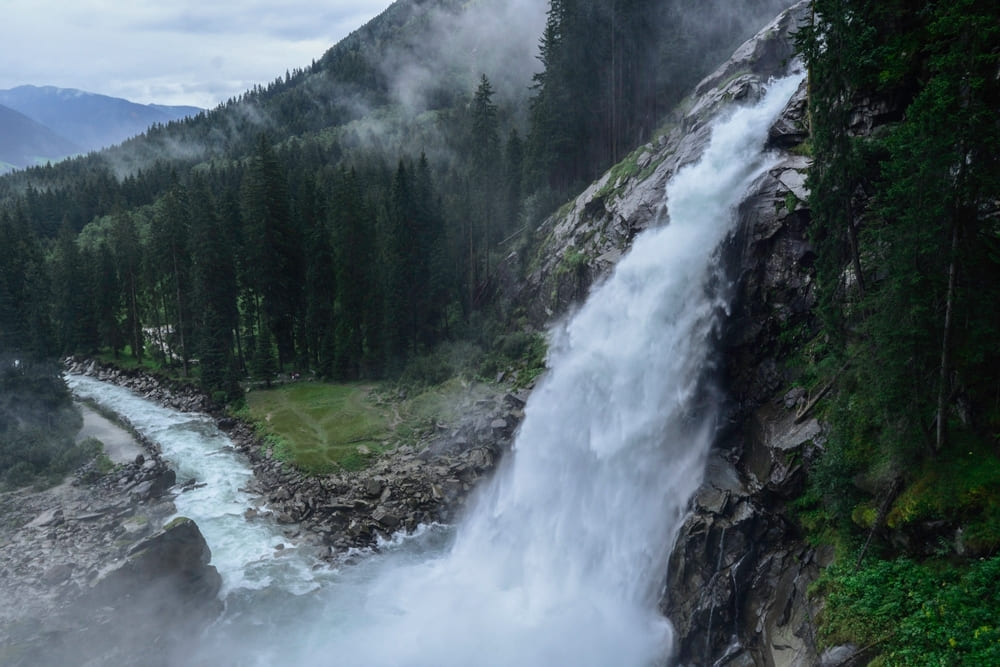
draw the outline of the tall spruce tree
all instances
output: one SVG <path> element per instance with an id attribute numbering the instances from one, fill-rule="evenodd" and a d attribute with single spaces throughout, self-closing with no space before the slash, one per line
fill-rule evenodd
<path id="1" fill-rule="evenodd" d="M 191 281 L 193 286 L 195 348 L 199 357 L 200 382 L 207 391 L 231 398 L 238 391 L 234 339 L 238 324 L 236 271 L 231 239 L 217 212 L 207 185 L 203 180 L 197 180 L 191 187 L 188 199 L 188 215 L 190 222 Z"/>
<path id="2" fill-rule="evenodd" d="M 243 224 L 246 259 L 249 270 L 246 275 L 254 293 L 262 302 L 263 325 L 272 332 L 277 343 L 279 368 L 294 360 L 296 322 L 302 311 L 303 262 L 301 236 L 292 219 L 287 184 L 278 159 L 266 137 L 262 135 L 258 141 L 257 150 L 247 166 L 242 182 L 240 210 Z"/>

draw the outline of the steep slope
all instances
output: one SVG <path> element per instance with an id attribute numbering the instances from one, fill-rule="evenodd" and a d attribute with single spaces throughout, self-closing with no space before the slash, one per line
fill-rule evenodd
<path id="1" fill-rule="evenodd" d="M 56 133 L 69 138 L 84 151 L 96 150 L 113 145 L 145 131 L 153 124 L 163 124 L 199 113 L 202 109 L 186 106 L 142 105 L 123 99 L 78 90 L 46 86 L 41 87 L 26 85 L 0 91 L 0 104 L 7 106 L 50 128 Z"/>
<path id="2" fill-rule="evenodd" d="M 0 105 L 0 173 L 10 169 L 30 166 L 43 163 L 48 160 L 56 160 L 81 151 L 79 146 L 59 135 L 40 123 L 9 107 Z"/>

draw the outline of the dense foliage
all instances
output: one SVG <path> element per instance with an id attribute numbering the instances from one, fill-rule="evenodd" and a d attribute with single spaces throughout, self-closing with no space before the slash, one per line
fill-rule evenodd
<path id="1" fill-rule="evenodd" d="M 19 356 L 1 355 L 0 360 L 0 487 L 15 487 L 38 481 L 55 481 L 100 453 L 100 444 L 93 441 L 76 444 L 73 439 L 81 424 L 80 415 L 73 406 L 69 392 L 59 373 L 58 365 L 52 363 L 36 362 Z"/>
<path id="2" fill-rule="evenodd" d="M 901 666 L 948 665 L 994 665 L 1000 663 L 1000 628 L 996 612 L 1000 607 L 1000 590 L 996 585 L 1000 572 L 1000 555 L 973 562 L 969 567 L 957 568 L 944 562 L 917 563 L 905 558 L 875 562 L 856 572 L 837 566 L 827 573 L 822 583 L 828 587 L 823 632 L 827 643 L 855 641 L 866 647 L 875 648 L 881 655 L 875 664 Z"/>
<path id="3" fill-rule="evenodd" d="M 985 573 L 995 571 L 1000 534 L 1000 317 L 1000 8 L 995 2 L 968 0 L 923 3 L 814 0 L 814 23 L 800 32 L 800 45 L 809 65 L 813 163 L 810 180 L 821 319 L 824 378 L 835 386 L 828 414 L 833 428 L 823 457 L 814 468 L 809 502 L 829 516 L 842 544 L 860 544 L 865 536 L 890 530 L 893 544 L 875 544 L 869 559 L 901 552 L 922 559 L 942 553 L 991 556 L 990 560 L 949 567 L 905 560 L 864 563 L 855 575 L 843 568 L 834 573 L 827 618 L 839 641 L 879 642 L 886 664 L 991 664 L 997 661 L 994 621 L 1000 607 Z"/>

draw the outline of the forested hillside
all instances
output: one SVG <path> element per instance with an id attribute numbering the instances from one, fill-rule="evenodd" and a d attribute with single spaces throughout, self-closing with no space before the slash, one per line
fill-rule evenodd
<path id="1" fill-rule="evenodd" d="M 832 427 L 826 453 L 813 469 L 811 491 L 799 502 L 814 532 L 840 541 L 845 559 L 828 579 L 827 638 L 873 646 L 888 664 L 995 664 L 1000 654 L 996 577 L 1000 533 L 1000 225 L 1000 6 L 977 0 L 925 3 L 918 12 L 910 3 L 849 0 L 815 0 L 815 24 L 801 32 L 800 41 L 810 68 L 813 166 L 810 181 L 822 331 L 806 350 L 817 389 L 832 388 L 827 415 Z"/>
<path id="2" fill-rule="evenodd" d="M 0 328 L 4 345 L 40 355 L 105 353 L 176 368 L 219 396 L 234 395 L 238 381 L 249 374 L 264 379 L 278 369 L 342 379 L 398 375 L 410 361 L 444 341 L 460 339 L 489 347 L 511 317 L 492 308 L 498 263 L 529 238 L 536 223 L 570 194 L 651 134 L 662 115 L 699 76 L 786 3 L 774 0 L 754 0 L 734 14 L 728 2 L 703 3 L 693 15 L 680 3 L 553 2 L 536 26 L 514 25 L 527 34 L 504 34 L 489 22 L 504 17 L 504 4 L 400 1 L 311 64 L 193 118 L 153 128 L 146 135 L 99 154 L 13 174 L 0 181 L 0 230 L 8 248 L 18 248 L 0 276 Z M 458 26 L 482 42 L 474 52 L 449 53 L 435 42 L 461 46 L 450 30 Z M 538 48 L 537 58 L 512 58 L 511 45 Z"/>

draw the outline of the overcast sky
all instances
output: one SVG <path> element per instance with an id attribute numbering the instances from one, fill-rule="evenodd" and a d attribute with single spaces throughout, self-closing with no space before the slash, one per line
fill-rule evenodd
<path id="1" fill-rule="evenodd" d="M 211 108 L 259 83 L 266 84 L 287 70 L 308 66 L 332 45 L 382 11 L 391 0 L 0 0 L 0 90 L 26 84 L 73 88 L 124 98 L 141 103 L 180 104 Z"/>

